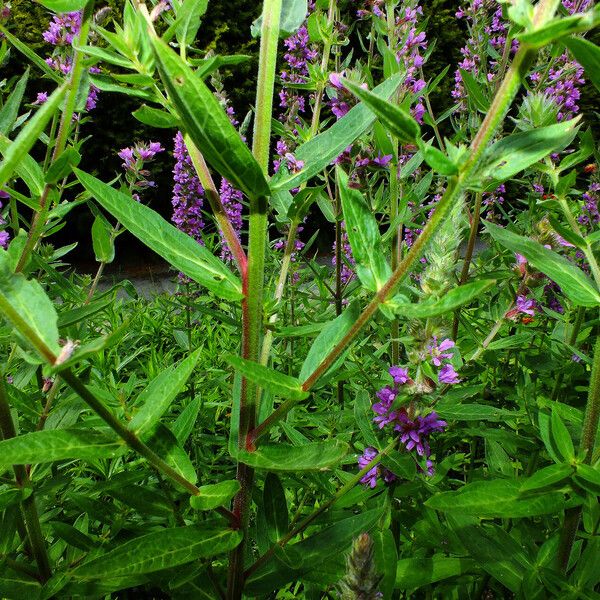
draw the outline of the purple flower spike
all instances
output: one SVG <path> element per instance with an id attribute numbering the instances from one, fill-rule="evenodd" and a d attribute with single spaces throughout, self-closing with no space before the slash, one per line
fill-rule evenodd
<path id="1" fill-rule="evenodd" d="M 460 382 L 458 375 L 451 364 L 445 364 L 440 370 L 438 374 L 438 378 L 439 382 L 447 384 L 456 384 Z"/>
<path id="2" fill-rule="evenodd" d="M 366 447 L 363 455 L 358 458 L 358 465 L 361 470 L 367 466 L 378 454 L 377 449 L 370 447 Z M 371 488 L 375 488 L 377 484 L 378 468 L 375 466 L 367 472 L 360 480 L 360 482 L 367 485 Z"/>

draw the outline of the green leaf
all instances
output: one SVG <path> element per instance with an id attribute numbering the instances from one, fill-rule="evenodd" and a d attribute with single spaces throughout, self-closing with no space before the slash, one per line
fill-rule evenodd
<path id="1" fill-rule="evenodd" d="M 15 504 L 19 503 L 23 498 L 23 490 L 14 488 L 9 488 L 5 489 L 0 489 L 0 511 L 4 510 L 8 507 Z"/>
<path id="2" fill-rule="evenodd" d="M 534 568 L 525 554 L 521 545 L 507 533 L 498 526 L 474 524 L 467 518 L 454 515 L 448 515 L 448 522 L 453 532 L 457 534 L 461 542 L 467 549 L 472 558 L 487 572 L 495 579 L 514 593 L 519 593 L 523 580 Z"/>
<path id="3" fill-rule="evenodd" d="M 392 103 L 348 80 L 344 79 L 342 84 L 369 108 L 374 112 L 381 124 L 397 138 L 400 143 L 415 143 L 420 135 L 420 127 L 416 120 L 411 116 L 409 112 L 397 105 Z"/>
<path id="4" fill-rule="evenodd" d="M 109 296 L 100 300 L 78 307 L 60 312 L 58 319 L 58 325 L 59 329 L 65 328 L 78 323 L 94 315 L 112 305 L 114 301 L 112 297 Z M 81 346 L 77 349 L 81 350 Z"/>
<path id="5" fill-rule="evenodd" d="M 442 419 L 465 421 L 477 421 L 481 420 L 488 421 L 498 421 L 513 420 L 522 415 L 520 412 L 508 410 L 488 405 L 472 403 L 468 404 L 456 404 L 456 400 L 448 403 L 441 402 L 436 405 L 436 411 Z"/>
<path id="6" fill-rule="evenodd" d="M 112 237 L 112 229 L 103 217 L 97 216 L 93 223 L 91 232 L 92 234 L 92 243 L 96 261 L 104 263 L 110 263 L 114 260 L 115 254 L 114 241 Z"/>
<path id="7" fill-rule="evenodd" d="M 44 187 L 44 174 L 38 163 L 28 153 L 22 157 L 15 170 L 17 174 L 25 183 L 33 196 L 37 198 L 42 194 Z M 6 137 L 0 134 L 0 152 L 4 156 L 9 148 L 14 143 Z M 39 209 L 39 202 L 36 209 Z"/>
<path id="8" fill-rule="evenodd" d="M 490 101 L 484 95 L 478 83 L 471 73 L 462 69 L 459 69 L 462 81 L 466 89 L 468 100 L 473 102 L 476 109 L 485 114 L 489 111 L 490 105 Z"/>
<path id="9" fill-rule="evenodd" d="M 6 252 L 0 249 L 0 314 L 11 323 L 21 338 L 28 347 L 33 347 L 47 362 L 53 362 L 56 356 L 60 352 L 56 310 L 52 302 L 48 297 L 39 283 L 35 280 L 27 280 L 22 273 L 14 274 L 9 271 Z"/>
<path id="10" fill-rule="evenodd" d="M 238 454 L 238 460 L 243 463 L 255 468 L 278 472 L 309 471 L 320 471 L 328 469 L 338 464 L 348 452 L 348 444 L 337 440 L 322 442 L 315 442 L 299 446 L 295 446 L 283 443 L 262 445 L 253 452 L 243 451 Z"/>
<path id="11" fill-rule="evenodd" d="M 62 101 L 66 91 L 66 85 L 63 85 L 56 89 L 28 121 L 14 141 L 4 153 L 4 158 L 0 165 L 0 188 L 2 188 L 12 176 L 14 172 L 23 158 L 35 144 L 51 118 L 58 109 Z"/>
<path id="12" fill-rule="evenodd" d="M 89 0 L 38 0 L 40 4 L 41 4 L 50 10 L 56 13 L 61 13 L 74 12 L 82 10 L 85 6 Z"/>
<path id="13" fill-rule="evenodd" d="M 575 457 L 575 451 L 571 437 L 565 425 L 556 410 L 552 410 L 550 421 L 550 435 L 553 446 L 562 460 L 566 462 L 572 462 Z"/>
<path id="14" fill-rule="evenodd" d="M 9 135 L 17 118 L 29 76 L 29 68 L 27 68 L 25 72 L 14 87 L 11 93 L 0 110 L 0 134 Z"/>
<path id="15" fill-rule="evenodd" d="M 74 46 L 74 49 L 96 58 L 106 63 L 129 69 L 136 69 L 135 65 L 131 61 L 116 53 L 96 46 Z"/>
<path id="16" fill-rule="evenodd" d="M 489 222 L 484 223 L 487 230 L 496 241 L 513 252 L 521 254 L 537 269 L 542 272 L 559 285 L 564 293 L 575 305 L 584 306 L 597 306 L 600 302 L 600 295 L 591 282 L 579 268 L 565 258 L 553 251 L 546 248 L 536 241 L 516 234 Z"/>
<path id="17" fill-rule="evenodd" d="M 273 192 L 281 190 L 288 190 L 298 186 L 319 173 L 324 169 L 351 144 L 371 126 L 377 117 L 363 102 L 353 108 L 343 117 L 334 123 L 330 128 L 314 137 L 297 148 L 294 154 L 296 159 L 302 161 L 304 165 L 302 169 L 296 173 L 288 173 L 282 168 L 271 178 L 271 188 Z M 388 79 L 374 89 L 372 93 L 384 99 L 389 99 L 397 89 L 403 79 L 399 75 Z"/>
<path id="18" fill-rule="evenodd" d="M 458 174 L 458 166 L 440 150 L 428 144 L 420 143 L 419 147 L 422 152 L 425 162 L 435 171 L 445 176 L 450 176 Z"/>
<path id="19" fill-rule="evenodd" d="M 585 71 L 585 74 L 597 89 L 600 90 L 600 48 L 588 40 L 578 37 L 571 37 L 562 41 L 573 55 L 577 61 L 581 64 Z"/>
<path id="20" fill-rule="evenodd" d="M 161 77 L 186 131 L 211 166 L 235 187 L 243 191 L 250 197 L 270 196 L 269 187 L 261 168 L 242 139 L 217 99 L 202 80 L 197 77 L 193 72 L 171 48 L 160 39 L 152 38 L 151 40 Z"/>
<path id="21" fill-rule="evenodd" d="M 338 166 L 336 170 L 336 176 L 348 238 L 356 264 L 356 272 L 363 285 L 371 291 L 375 292 L 380 290 L 390 277 L 391 269 L 383 252 L 381 238 L 378 225 L 372 211 L 368 206 L 361 192 L 348 186 L 348 178 L 345 172 Z"/>
<path id="22" fill-rule="evenodd" d="M 173 266 L 195 281 L 206 287 L 220 297 L 229 300 L 237 300 L 243 297 L 240 282 L 229 269 L 203 246 L 167 222 L 154 211 L 85 172 L 75 169 L 74 172 L 81 183 L 105 209 L 118 219 L 129 231 Z"/>
<path id="23" fill-rule="evenodd" d="M 275 543 L 281 539 L 288 533 L 289 523 L 289 519 L 288 508 L 284 489 L 278 476 L 273 473 L 268 473 L 265 479 L 263 494 L 263 507 L 268 536 L 271 542 Z"/>
<path id="24" fill-rule="evenodd" d="M 34 578 L 24 574 L 15 572 L 10 569 L 4 564 L 2 564 L 0 575 L 0 597 L 8 599 L 21 600 L 25 598 L 34 600 L 38 598 L 42 589 L 40 583 Z"/>
<path id="25" fill-rule="evenodd" d="M 295 400 L 301 400 L 308 397 L 309 393 L 303 390 L 300 381 L 296 378 L 278 372 L 272 369 L 254 362 L 232 355 L 228 355 L 224 359 L 244 376 L 244 377 L 263 388 L 278 396 Z"/>
<path id="26" fill-rule="evenodd" d="M 177 10 L 176 17 L 176 36 L 180 45 L 189 46 L 193 43 L 201 23 L 201 19 L 207 10 L 208 0 L 185 0 Z"/>
<path id="27" fill-rule="evenodd" d="M 230 551 L 238 545 L 242 538 L 241 532 L 207 525 L 191 525 L 183 527 L 164 529 L 139 537 L 124 543 L 114 549 L 83 564 L 71 571 L 72 578 L 83 579 L 114 578 L 160 571 Z"/>
<path id="28" fill-rule="evenodd" d="M 399 560 L 397 564 L 395 585 L 394 588 L 404 590 L 412 590 L 467 573 L 471 573 L 476 570 L 477 564 L 474 560 L 465 558 L 452 558 L 441 555 L 436 555 L 431 558 L 409 558 Z"/>
<path id="29" fill-rule="evenodd" d="M 592 494 L 596 496 L 600 495 L 600 470 L 589 465 L 585 464 L 578 464 L 576 468 L 576 473 L 573 478 L 576 484 L 587 490 Z"/>
<path id="30" fill-rule="evenodd" d="M 354 400 L 354 419 L 360 430 L 362 438 L 366 445 L 379 449 L 382 449 L 373 428 L 373 414 L 369 392 L 363 389 L 358 391 Z"/>
<path id="31" fill-rule="evenodd" d="M 159 128 L 179 128 L 180 124 L 176 117 L 175 117 L 166 111 L 147 106 L 144 104 L 139 108 L 131 113 L 140 122 L 149 126 Z"/>
<path id="32" fill-rule="evenodd" d="M 171 365 L 151 381 L 138 397 L 136 403 L 141 407 L 134 415 L 128 425 L 128 429 L 141 436 L 153 427 L 167 410 L 175 398 L 182 390 L 193 371 L 203 349 L 199 348 L 187 358 L 181 361 L 177 366 Z"/>
<path id="33" fill-rule="evenodd" d="M 240 483 L 236 480 L 229 480 L 220 482 L 216 484 L 207 485 L 199 487 L 200 495 L 190 497 L 190 504 L 194 509 L 201 510 L 210 510 L 222 506 L 226 506 L 227 504 L 240 489 Z"/>
<path id="34" fill-rule="evenodd" d="M 112 458 L 122 453 L 124 449 L 123 443 L 114 439 L 90 430 L 74 429 L 64 429 L 60 430 L 43 430 L 0 441 L 0 470 L 9 468 L 12 464 L 38 464 L 67 459 L 75 459 L 88 460 L 102 458 Z"/>
<path id="35" fill-rule="evenodd" d="M 193 429 L 199 413 L 201 405 L 201 399 L 198 395 L 189 403 L 170 427 L 178 442 L 181 445 L 185 444 Z"/>
<path id="36" fill-rule="evenodd" d="M 147 445 L 167 463 L 186 479 L 194 484 L 197 480 L 197 476 L 195 468 L 189 456 L 178 443 L 172 432 L 165 426 L 165 425 L 160 424 L 153 433 L 152 437 L 146 441 Z"/>
<path id="37" fill-rule="evenodd" d="M 396 576 L 398 559 L 398 553 L 394 536 L 390 528 L 382 531 L 376 530 L 371 532 L 374 548 L 374 557 L 376 570 L 382 577 L 377 590 L 383 594 L 383 598 L 391 598 L 396 580 Z"/>
<path id="38" fill-rule="evenodd" d="M 502 182 L 512 177 L 552 153 L 561 151 L 573 140 L 577 133 L 580 117 L 552 125 L 510 135 L 493 144 L 485 153 L 481 169 L 478 170 L 484 178 L 490 179 L 492 183 L 486 184 L 486 188 L 495 188 Z"/>
<path id="39" fill-rule="evenodd" d="M 555 484 L 563 482 L 570 477 L 573 472 L 573 468 L 569 465 L 563 464 L 555 464 L 544 468 L 537 472 L 532 476 L 526 479 L 522 484 L 520 490 L 523 492 L 538 490 L 554 486 Z"/>
<path id="40" fill-rule="evenodd" d="M 311 206 L 320 195 L 322 191 L 322 187 L 312 187 L 310 188 L 305 188 L 293 196 L 293 199 L 287 210 L 287 214 L 286 216 L 289 221 L 294 221 L 300 223 L 305 217 Z"/>
<path id="41" fill-rule="evenodd" d="M 527 31 L 515 36 L 519 41 L 528 45 L 534 48 L 540 48 L 554 41 L 574 33 L 583 32 L 592 28 L 597 24 L 598 18 L 592 10 L 587 13 L 579 14 L 553 19 L 547 22 L 541 27 L 532 31 Z"/>
<path id="42" fill-rule="evenodd" d="M 302 366 L 300 374 L 298 378 L 301 382 L 305 382 L 308 378 L 318 367 L 334 347 L 343 339 L 357 319 L 359 314 L 359 307 L 357 303 L 352 303 L 337 317 L 326 325 L 310 347 L 308 354 Z"/>
<path id="43" fill-rule="evenodd" d="M 382 458 L 381 464 L 392 472 L 398 477 L 411 482 L 416 476 L 416 466 L 414 457 L 407 453 L 403 453 L 396 451 L 391 451 L 384 455 Z"/>
<path id="44" fill-rule="evenodd" d="M 455 512 L 462 515 L 470 515 L 482 518 L 517 518 L 559 513 L 564 507 L 564 499 L 562 494 L 557 492 L 550 492 L 533 496 L 524 496 L 520 494 L 520 482 L 509 480 L 491 480 L 489 481 L 478 481 L 465 485 L 457 491 L 444 492 L 434 495 L 425 502 L 425 506 L 444 512 Z"/>
<path id="45" fill-rule="evenodd" d="M 289 37 L 298 30 L 305 20 L 308 9 L 307 0 L 282 0 L 280 20 L 279 38 L 285 38 Z M 252 37 L 260 37 L 263 19 L 262 14 L 251 24 L 251 33 Z"/>
<path id="46" fill-rule="evenodd" d="M 54 184 L 61 180 L 69 175 L 73 167 L 77 167 L 81 160 L 81 156 L 75 148 L 69 147 L 62 152 L 56 161 L 51 164 L 44 178 L 45 183 Z"/>
<path id="47" fill-rule="evenodd" d="M 394 299 L 390 300 L 385 304 L 391 307 L 395 314 L 401 317 L 411 319 L 424 319 L 441 315 L 452 312 L 461 306 L 470 302 L 480 297 L 483 292 L 495 284 L 495 280 L 480 280 L 454 288 L 448 292 L 440 299 L 430 298 L 420 303 L 401 303 Z"/>

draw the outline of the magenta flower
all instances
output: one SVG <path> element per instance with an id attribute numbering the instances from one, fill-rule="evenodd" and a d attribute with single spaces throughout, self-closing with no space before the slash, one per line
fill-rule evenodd
<path id="1" fill-rule="evenodd" d="M 408 370 L 397 366 L 393 366 L 389 368 L 389 373 L 393 379 L 395 384 L 403 385 L 409 381 Z"/>
<path id="2" fill-rule="evenodd" d="M 445 339 L 438 345 L 436 336 L 434 336 L 433 341 L 433 345 L 428 346 L 428 351 L 431 356 L 432 364 L 436 366 L 440 366 L 442 364 L 442 360 L 451 359 L 454 353 L 449 353 L 445 351 L 455 346 L 455 342 L 450 339 Z"/>
<path id="3" fill-rule="evenodd" d="M 442 367 L 438 373 L 438 380 L 440 383 L 451 384 L 456 384 L 460 382 L 458 375 L 454 368 L 451 364 L 447 363 Z"/>
<path id="4" fill-rule="evenodd" d="M 535 301 L 526 297 L 522 295 L 518 295 L 516 303 L 516 310 L 521 313 L 533 316 L 535 315 Z"/>
<path id="5" fill-rule="evenodd" d="M 358 458 L 358 465 L 361 470 L 367 466 L 377 455 L 378 453 L 376 449 L 368 446 L 364 451 L 363 455 Z M 376 465 L 365 474 L 360 480 L 360 482 L 367 485 L 372 488 L 376 488 L 377 481 L 378 469 Z"/>

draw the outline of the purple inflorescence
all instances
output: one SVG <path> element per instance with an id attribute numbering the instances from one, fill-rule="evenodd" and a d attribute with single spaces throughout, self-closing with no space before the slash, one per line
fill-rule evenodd
<path id="1" fill-rule="evenodd" d="M 127 180 L 132 190 L 141 190 L 150 187 L 154 187 L 155 183 L 148 179 L 150 172 L 144 168 L 145 163 L 152 161 L 157 153 L 163 152 L 164 148 L 157 142 L 138 142 L 134 146 L 121 149 L 117 154 L 123 162 L 122 166 L 125 171 Z M 133 197 L 139 201 L 139 196 L 134 192 Z"/>
<path id="2" fill-rule="evenodd" d="M 197 176 L 187 149 L 181 132 L 177 132 L 174 141 L 174 155 L 176 162 L 173 171 L 174 181 L 172 201 L 173 211 L 171 220 L 176 226 L 202 244 L 204 243 L 201 236 L 204 225 L 202 217 L 202 212 L 204 197 L 204 190 Z"/>
<path id="3" fill-rule="evenodd" d="M 596 182 L 591 183 L 586 192 L 582 194 L 583 203 L 581 213 L 578 218 L 578 220 L 581 224 L 586 226 L 588 230 L 593 230 L 596 225 L 600 222 L 600 214 L 598 205 L 600 200 L 600 183 Z"/>
<path id="4" fill-rule="evenodd" d="M 243 197 L 243 193 L 236 189 L 224 178 L 221 179 L 220 196 L 222 204 L 228 219 L 237 235 L 241 232 L 243 223 L 242 218 L 242 205 L 241 201 Z M 220 229 L 221 241 L 221 258 L 230 262 L 233 257 L 221 230 Z"/>
<path id="5" fill-rule="evenodd" d="M 351 248 L 349 242 L 347 233 L 345 230 L 345 223 L 342 221 L 341 250 L 340 255 L 342 259 L 340 268 L 341 272 L 340 276 L 342 284 L 346 285 L 354 278 L 354 272 L 351 267 L 356 264 L 353 257 Z M 335 268 L 337 264 L 336 259 L 337 254 L 336 251 L 337 245 L 334 241 L 332 264 Z"/>
<path id="6" fill-rule="evenodd" d="M 360 482 L 372 488 L 376 487 L 378 475 L 381 475 L 386 483 L 392 483 L 397 477 L 390 471 L 380 465 L 374 465 L 360 480 Z M 358 458 L 359 469 L 363 469 L 369 465 L 378 455 L 378 451 L 372 447 L 366 447 L 362 456 Z"/>
<path id="7" fill-rule="evenodd" d="M 78 34 L 81 28 L 82 20 L 82 11 L 73 12 L 54 15 L 53 19 L 49 25 L 49 29 L 41 35 L 46 42 L 55 46 L 70 46 L 75 38 Z"/>
<path id="8" fill-rule="evenodd" d="M 6 249 L 8 245 L 10 238 L 9 232 L 5 230 L 0 230 L 0 247 Z M 10 198 L 9 194 L 3 190 L 0 190 L 0 198 L 5 200 Z M 4 227 L 7 224 L 0 213 L 0 228 Z M 1 211 L 4 203 L 0 202 L 0 211 Z"/>
<path id="9" fill-rule="evenodd" d="M 580 87 L 586 83 L 583 77 L 584 70 L 578 62 L 570 59 L 567 53 L 563 53 L 556 60 L 548 72 L 547 83 L 543 91 L 556 105 L 558 109 L 558 114 L 557 116 L 559 121 L 570 119 L 579 112 L 579 105 L 577 104 L 581 96 L 580 91 Z"/>

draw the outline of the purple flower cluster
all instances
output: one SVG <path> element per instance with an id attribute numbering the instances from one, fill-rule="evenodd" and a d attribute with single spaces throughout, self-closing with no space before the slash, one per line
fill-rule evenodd
<path id="1" fill-rule="evenodd" d="M 150 172 L 144 168 L 145 163 L 152 161 L 157 153 L 165 151 L 159 142 L 138 142 L 132 147 L 127 147 L 120 150 L 117 154 L 123 161 L 122 166 L 124 168 L 128 182 L 132 190 L 134 189 L 139 190 L 155 186 L 154 182 L 148 179 Z M 139 196 L 134 192 L 133 197 L 139 201 Z"/>
<path id="2" fill-rule="evenodd" d="M 441 367 L 438 373 L 438 382 L 446 384 L 456 384 L 460 382 L 458 375 L 451 363 L 443 361 L 451 360 L 453 356 L 453 352 L 446 352 L 455 346 L 454 341 L 447 338 L 439 343 L 435 335 L 431 344 L 427 346 L 427 355 L 430 359 L 432 364 L 437 367 Z"/>
<path id="3" fill-rule="evenodd" d="M 390 483 L 396 480 L 396 475 L 381 465 L 374 465 L 360 480 L 360 482 L 372 488 L 376 487 L 378 476 L 381 474 L 385 483 Z M 369 465 L 378 455 L 378 451 L 372 447 L 366 447 L 362 456 L 358 458 L 359 469 L 363 469 Z"/>
<path id="4" fill-rule="evenodd" d="M 71 72 L 73 59 L 70 49 L 73 41 L 80 31 L 82 22 L 82 11 L 73 12 L 54 15 L 49 27 L 42 35 L 43 39 L 48 43 L 57 47 L 56 53 L 44 60 L 53 69 L 67 75 Z M 99 93 L 99 89 L 95 85 L 90 85 L 85 110 L 90 111 L 96 108 Z M 46 101 L 48 96 L 46 92 L 37 94 L 36 104 L 41 104 Z M 89 68 L 89 72 L 93 74 L 100 74 L 100 69 L 94 66 Z"/>
<path id="5" fill-rule="evenodd" d="M 204 227 L 204 222 L 202 218 L 202 213 L 204 198 L 204 190 L 198 178 L 187 149 L 181 132 L 177 132 L 174 141 L 174 155 L 176 162 L 173 171 L 174 182 L 172 200 L 173 212 L 171 221 L 180 229 L 196 240 L 203 244 L 201 234 Z"/>
<path id="6" fill-rule="evenodd" d="M 0 229 L 0 247 L 6 249 L 8 245 L 10 238 L 9 232 L 5 230 Z M 0 198 L 5 200 L 10 197 L 8 193 L 3 190 L 0 190 Z M 0 213 L 0 228 L 5 226 L 6 222 Z M 0 202 L 0 211 L 2 210 L 3 206 L 2 202 Z"/>
<path id="7" fill-rule="evenodd" d="M 600 222 L 600 214 L 598 205 L 600 200 L 600 182 L 592 182 L 589 186 L 587 191 L 582 194 L 583 204 L 581 208 L 581 213 L 578 218 L 579 223 L 585 226 L 590 233 Z"/>
<path id="8" fill-rule="evenodd" d="M 347 284 L 354 278 L 354 272 L 352 268 L 355 263 L 345 227 L 345 223 L 342 221 L 341 248 L 340 256 L 342 257 L 340 278 L 343 285 Z M 335 269 L 337 264 L 336 257 L 337 244 L 334 240 L 332 264 Z"/>
<path id="9" fill-rule="evenodd" d="M 584 71 L 580 64 L 574 60 L 570 59 L 568 54 L 565 52 L 556 59 L 553 65 L 549 70 L 546 84 L 543 90 L 546 96 L 550 98 L 558 108 L 558 113 L 557 117 L 559 121 L 570 119 L 579 112 L 579 105 L 576 103 L 581 99 L 580 89 L 585 83 L 583 76 Z M 539 71 L 532 76 L 532 81 L 539 77 Z"/>
<path id="10" fill-rule="evenodd" d="M 241 201 L 243 197 L 242 192 L 236 189 L 224 178 L 222 177 L 220 189 L 220 198 L 226 214 L 237 235 L 241 232 L 243 223 L 242 216 L 242 205 Z M 221 259 L 231 261 L 233 257 L 221 230 L 220 229 L 221 241 Z"/>
<path id="11" fill-rule="evenodd" d="M 49 28 L 42 35 L 43 39 L 48 43 L 55 46 L 70 46 L 75 38 L 78 34 L 81 28 L 82 20 L 82 11 L 77 11 L 68 13 L 54 15 L 53 19 L 49 25 Z"/>
<path id="12" fill-rule="evenodd" d="M 372 16 L 380 17 L 381 18 L 385 18 L 385 14 L 383 10 L 385 4 L 384 0 L 362 0 L 362 7 L 356 10 L 356 15 L 361 19 L 366 19 Z"/>

